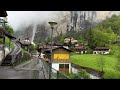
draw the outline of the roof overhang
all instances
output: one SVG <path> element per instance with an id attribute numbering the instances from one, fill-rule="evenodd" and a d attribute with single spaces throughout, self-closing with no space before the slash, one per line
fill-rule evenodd
<path id="1" fill-rule="evenodd" d="M 8 15 L 6 11 L 2 10 L 0 10 L 0 17 L 7 17 Z"/>

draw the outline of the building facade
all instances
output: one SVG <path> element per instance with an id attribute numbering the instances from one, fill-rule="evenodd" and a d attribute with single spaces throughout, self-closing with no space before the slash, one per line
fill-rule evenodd
<path id="1" fill-rule="evenodd" d="M 87 52 L 87 48 L 86 48 L 83 46 L 75 46 L 75 48 L 74 48 L 76 53 L 82 54 L 86 54 Z"/>
<path id="2" fill-rule="evenodd" d="M 103 47 L 96 47 L 94 51 L 93 50 L 93 54 L 109 54 L 111 50 L 109 48 Z"/>
<path id="3" fill-rule="evenodd" d="M 54 69 L 59 71 L 62 72 L 69 72 L 70 74 L 71 70 L 71 66 L 70 57 L 70 53 L 71 51 L 70 50 L 63 47 L 55 47 L 57 48 L 53 48 L 52 59 L 52 68 L 54 68 Z M 45 57 L 48 57 L 49 61 L 51 57 L 50 53 L 50 49 L 47 50 L 43 53 L 47 56 Z"/>

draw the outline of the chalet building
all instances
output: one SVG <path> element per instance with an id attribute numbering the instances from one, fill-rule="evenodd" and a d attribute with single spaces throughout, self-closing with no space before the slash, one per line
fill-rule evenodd
<path id="1" fill-rule="evenodd" d="M 24 40 L 20 40 L 19 38 L 19 41 L 16 41 L 22 46 L 20 47 L 28 51 L 29 53 L 30 49 L 31 44 L 32 45 L 30 40 L 27 38 Z"/>
<path id="2" fill-rule="evenodd" d="M 61 72 L 71 72 L 71 68 L 70 55 L 71 50 L 67 49 L 63 47 L 55 47 L 51 50 L 53 51 L 52 56 L 52 68 L 53 68 Z M 50 54 L 51 49 L 46 49 L 46 51 L 44 51 L 45 56 L 48 58 L 49 61 L 51 58 L 51 52 Z"/>
<path id="3" fill-rule="evenodd" d="M 58 44 L 54 43 L 53 46 L 54 47 L 65 47 L 63 48 L 69 49 L 68 45 L 64 44 L 66 43 L 62 44 Z"/>
<path id="4" fill-rule="evenodd" d="M 75 46 L 74 48 L 76 53 L 85 54 L 87 53 L 87 48 L 86 48 L 83 46 Z"/>
<path id="5" fill-rule="evenodd" d="M 50 49 L 51 48 L 51 44 L 49 42 L 48 44 L 41 46 L 37 49 L 40 54 L 41 52 L 47 50 L 45 49 Z M 68 45 L 64 44 L 59 44 L 53 43 L 52 47 L 55 48 L 59 47 L 63 47 L 67 49 L 69 49 Z"/>
<path id="6" fill-rule="evenodd" d="M 72 45 L 73 44 L 78 42 L 78 40 L 75 40 L 72 36 L 71 38 L 66 38 L 64 39 L 64 43 L 69 43 L 71 40 Z"/>
<path id="7" fill-rule="evenodd" d="M 110 53 L 110 49 L 105 47 L 96 47 L 94 51 L 93 50 L 93 54 L 109 54 Z"/>

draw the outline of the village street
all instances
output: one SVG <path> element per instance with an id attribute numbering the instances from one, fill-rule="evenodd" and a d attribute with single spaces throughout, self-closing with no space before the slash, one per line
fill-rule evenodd
<path id="1" fill-rule="evenodd" d="M 43 68 L 42 63 L 40 60 L 39 63 L 34 66 L 34 68 L 30 69 L 32 68 L 28 68 L 24 67 L 24 70 L 21 66 L 19 69 L 17 65 L 17 67 L 7 66 L 0 66 L 0 79 L 45 79 Z M 30 66 L 32 63 L 29 65 Z"/>

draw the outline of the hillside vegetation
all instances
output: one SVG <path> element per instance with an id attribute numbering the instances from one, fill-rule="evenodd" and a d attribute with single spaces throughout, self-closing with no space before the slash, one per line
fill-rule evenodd
<path id="1" fill-rule="evenodd" d="M 96 47 L 108 47 L 112 50 L 111 51 L 109 55 L 100 55 L 90 54 L 86 54 L 82 55 L 74 54 L 71 56 L 71 62 L 77 64 L 81 66 L 87 67 L 100 71 L 102 71 L 102 68 L 104 72 L 103 77 L 103 78 L 108 79 L 120 79 L 120 68 L 119 70 L 120 66 L 120 43 L 119 45 L 120 38 L 116 38 L 119 36 L 120 36 L 120 16 L 113 15 L 111 18 L 108 18 L 97 25 L 95 27 L 90 29 L 85 32 L 87 33 L 84 33 L 84 37 L 83 35 L 84 40 L 88 42 L 88 45 L 87 46 L 92 49 L 94 49 Z"/>

